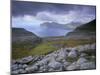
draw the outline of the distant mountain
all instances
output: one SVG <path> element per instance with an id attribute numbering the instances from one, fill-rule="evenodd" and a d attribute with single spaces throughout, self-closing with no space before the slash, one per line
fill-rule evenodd
<path id="1" fill-rule="evenodd" d="M 96 38 L 96 20 L 94 20 L 90 22 L 82 25 L 78 27 L 74 30 L 71 32 L 70 32 L 66 35 L 67 37 L 68 38 L 72 39 L 70 38 L 75 39 L 83 39 Z"/>
<path id="2" fill-rule="evenodd" d="M 47 28 L 51 28 L 64 29 L 70 30 L 71 29 L 75 29 L 76 27 L 81 25 L 81 23 L 77 22 L 73 22 L 66 24 L 61 24 L 54 22 L 52 22 L 48 23 L 50 22 L 46 22 L 42 24 L 41 25 L 41 26 Z"/>

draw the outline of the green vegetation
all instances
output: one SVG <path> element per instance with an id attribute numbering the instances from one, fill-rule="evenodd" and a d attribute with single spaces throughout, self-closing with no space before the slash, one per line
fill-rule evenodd
<path id="1" fill-rule="evenodd" d="M 48 40 L 47 42 L 47 40 L 44 42 L 40 42 L 42 43 L 35 45 L 37 46 L 32 48 L 32 45 L 28 44 L 30 43 L 24 44 L 13 44 L 12 47 L 13 51 L 12 49 L 12 55 L 13 59 L 21 58 L 26 56 L 33 55 L 33 56 L 36 55 L 45 55 L 50 53 L 61 48 L 62 47 L 72 47 L 80 45 L 89 44 L 91 44 L 95 42 L 95 39 L 93 40 L 94 39 L 90 40 L 92 39 L 86 40 L 82 39 L 78 40 L 68 39 L 70 40 L 66 39 L 62 39 L 64 40 L 58 40 L 52 41 Z"/>
<path id="2" fill-rule="evenodd" d="M 31 54 L 34 55 L 45 55 L 54 51 L 58 49 L 56 48 L 49 43 L 42 43 L 40 44 L 36 47 L 31 50 Z"/>
<path id="3" fill-rule="evenodd" d="M 79 57 L 75 58 L 68 57 L 67 56 L 66 61 L 71 62 L 77 61 Z"/>

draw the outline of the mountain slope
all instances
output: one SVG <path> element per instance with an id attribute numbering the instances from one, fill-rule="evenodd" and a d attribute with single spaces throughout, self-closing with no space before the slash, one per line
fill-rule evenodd
<path id="1" fill-rule="evenodd" d="M 33 33 L 28 31 L 23 28 L 12 28 L 12 42 L 17 42 L 18 41 L 22 42 L 23 40 L 23 42 L 29 40 L 27 41 L 32 40 L 34 41 L 39 39 L 39 37 L 34 34 Z"/>
<path id="2" fill-rule="evenodd" d="M 23 57 L 27 55 L 28 55 L 30 49 L 31 49 L 41 42 L 41 39 L 37 36 L 31 32 L 28 31 L 23 28 L 12 28 L 12 57 L 15 58 L 19 57 Z"/>
<path id="3" fill-rule="evenodd" d="M 89 38 L 93 39 L 91 38 L 95 39 L 96 37 L 96 20 L 94 20 L 86 24 L 82 25 L 78 27 L 73 31 L 68 33 L 66 36 L 68 37 L 66 38 L 75 39 L 91 39 Z"/>

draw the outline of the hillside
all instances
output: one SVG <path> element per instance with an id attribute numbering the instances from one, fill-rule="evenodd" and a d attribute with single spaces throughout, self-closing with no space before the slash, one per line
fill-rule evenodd
<path id="1" fill-rule="evenodd" d="M 91 39 L 89 38 L 94 39 L 95 39 L 96 33 L 96 20 L 94 20 L 86 24 L 82 25 L 78 27 L 73 31 L 69 33 L 65 36 L 67 36 L 67 38 L 74 39 Z"/>
<path id="2" fill-rule="evenodd" d="M 41 39 L 37 36 L 31 32 L 28 31 L 23 28 L 12 28 L 12 50 L 13 58 L 16 58 L 18 55 L 21 56 L 19 55 L 23 56 L 28 53 L 28 50 L 32 49 L 34 47 L 39 43 L 40 43 Z M 17 55 L 16 56 L 16 54 L 17 54 Z"/>
<path id="3" fill-rule="evenodd" d="M 18 41 L 23 42 L 21 41 L 26 41 L 29 40 L 27 41 L 32 40 L 34 41 L 39 39 L 38 36 L 37 36 L 31 32 L 28 31 L 23 28 L 12 28 L 12 42 L 17 42 Z"/>

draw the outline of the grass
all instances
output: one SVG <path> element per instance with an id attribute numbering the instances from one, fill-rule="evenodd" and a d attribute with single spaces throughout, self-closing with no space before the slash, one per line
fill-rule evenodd
<path id="1" fill-rule="evenodd" d="M 79 40 L 71 39 L 63 39 L 65 40 L 52 41 L 47 41 L 51 44 L 54 45 L 58 45 L 60 47 L 74 47 L 80 45 L 88 44 L 92 44 L 92 43 L 96 42 L 95 39 L 77 39 Z"/>
<path id="2" fill-rule="evenodd" d="M 30 45 L 26 44 L 28 45 L 24 44 L 19 45 L 21 44 L 17 45 L 19 44 L 13 44 L 12 47 L 13 51 L 12 49 L 12 55 L 13 59 L 16 59 L 24 57 L 31 55 L 34 55 L 32 56 L 37 55 L 45 55 L 59 49 L 59 48 L 64 47 L 72 47 L 80 45 L 89 44 L 91 44 L 95 42 L 95 38 L 94 40 L 92 39 L 93 40 L 89 39 L 89 40 L 84 39 L 78 40 L 68 39 L 70 40 L 66 39 L 62 39 L 64 40 L 49 41 L 51 40 L 43 42 L 42 42 L 35 47 L 33 48 L 26 48 L 30 46 L 31 47 L 33 46 L 31 45 Z"/>
<path id="3" fill-rule="evenodd" d="M 45 55 L 54 51 L 58 49 L 54 47 L 49 43 L 41 43 L 41 44 L 31 50 L 31 54 L 34 55 Z"/>

